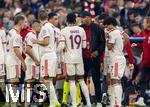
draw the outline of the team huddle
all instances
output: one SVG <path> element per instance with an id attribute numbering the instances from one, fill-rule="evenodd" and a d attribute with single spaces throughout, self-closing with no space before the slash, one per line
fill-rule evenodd
<path id="1" fill-rule="evenodd" d="M 0 72 L 1 76 L 5 74 L 5 67 L 6 69 L 6 77 L 12 86 L 15 91 L 17 90 L 17 84 L 21 75 L 21 71 L 25 71 L 25 79 L 26 85 L 30 83 L 30 87 L 25 86 L 25 93 L 27 92 L 27 88 L 33 89 L 33 84 L 35 80 L 39 80 L 46 85 L 50 101 L 50 107 L 60 107 L 61 105 L 58 100 L 53 82 L 53 78 L 54 79 L 58 73 L 58 69 L 59 69 L 58 65 L 63 62 L 63 71 L 66 72 L 70 87 L 70 91 L 71 101 L 72 107 L 77 107 L 76 88 L 76 81 L 79 83 L 83 94 L 86 100 L 87 107 L 91 107 L 90 98 L 88 88 L 84 80 L 84 67 L 82 53 L 82 49 L 87 47 L 86 38 L 86 34 L 83 28 L 76 25 L 76 15 L 73 13 L 69 13 L 67 16 L 67 27 L 60 29 L 55 26 L 57 23 L 57 14 L 53 13 L 49 13 L 48 15 L 46 11 L 41 11 L 39 15 L 39 20 L 35 20 L 30 24 L 32 29 L 27 34 L 23 42 L 20 34 L 20 30 L 27 24 L 27 20 L 25 16 L 21 15 L 16 15 L 14 19 L 15 26 L 8 32 L 7 38 L 3 39 L 1 36 L 0 43 L 0 56 L 1 60 L 0 64 L 1 66 Z M 124 42 L 121 31 L 116 28 L 117 24 L 111 16 L 104 21 L 105 29 L 105 34 L 106 44 L 104 60 L 104 71 L 106 75 L 108 82 L 108 91 L 110 102 L 110 107 L 121 107 L 122 91 L 121 83 L 121 79 L 124 73 L 126 65 L 126 62 L 123 51 L 124 46 Z M 24 60 L 22 53 L 23 53 L 27 56 Z M 30 106 L 30 102 L 26 102 L 25 104 Z M 25 94 L 25 99 L 27 99 L 27 94 Z"/>

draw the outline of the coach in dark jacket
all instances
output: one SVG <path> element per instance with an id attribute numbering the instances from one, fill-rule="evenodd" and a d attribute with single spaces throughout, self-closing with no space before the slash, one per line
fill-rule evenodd
<path id="1" fill-rule="evenodd" d="M 102 96 L 100 82 L 100 57 L 105 48 L 105 41 L 104 30 L 98 25 L 92 22 L 91 18 L 91 14 L 89 12 L 85 11 L 83 11 L 82 13 L 81 11 L 80 17 L 81 15 L 82 26 L 84 29 L 86 33 L 86 36 L 87 48 L 83 50 L 83 56 L 85 72 L 85 77 L 87 77 L 90 73 L 91 75 L 94 83 L 95 89 L 95 93 L 97 104 L 98 107 L 102 107 L 98 104 L 100 104 Z"/>

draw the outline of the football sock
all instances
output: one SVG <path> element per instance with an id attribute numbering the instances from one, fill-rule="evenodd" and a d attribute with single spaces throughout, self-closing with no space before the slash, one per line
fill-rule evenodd
<path id="1" fill-rule="evenodd" d="M 79 105 L 80 104 L 82 99 L 81 95 L 80 86 L 80 85 L 77 81 L 76 86 L 76 90 L 77 98 L 76 96 L 77 100 L 77 105 Z"/>
<path id="2" fill-rule="evenodd" d="M 31 86 L 27 85 L 25 89 L 25 106 L 29 105 L 31 102 L 32 90 Z"/>
<path id="3" fill-rule="evenodd" d="M 50 88 L 50 104 L 51 102 L 54 106 L 57 101 L 58 103 L 58 100 L 56 94 L 55 89 L 52 81 L 50 81 L 50 86 L 49 84 Z"/>
<path id="4" fill-rule="evenodd" d="M 113 99 L 111 98 L 112 94 L 112 86 L 110 85 L 109 84 L 107 92 L 108 94 L 109 100 Z"/>
<path id="5" fill-rule="evenodd" d="M 63 96 L 62 103 L 67 104 L 68 98 L 70 92 L 70 88 L 69 83 L 68 81 L 64 81 L 63 92 Z"/>
<path id="6" fill-rule="evenodd" d="M 73 107 L 76 107 L 76 88 L 75 81 L 69 81 L 70 87 L 70 93 Z"/>
<path id="7" fill-rule="evenodd" d="M 121 84 L 115 84 L 114 87 L 115 96 L 116 102 L 116 106 L 122 107 L 121 106 L 122 97 L 122 93 L 123 93 Z"/>
<path id="8" fill-rule="evenodd" d="M 78 81 L 80 82 L 79 83 L 81 87 L 82 91 L 88 105 L 92 104 L 91 103 L 90 100 L 89 93 L 87 85 L 86 85 L 84 80 L 82 79 Z"/>
<path id="9" fill-rule="evenodd" d="M 116 100 L 115 96 L 114 85 L 110 85 L 108 88 L 108 92 L 110 100 L 110 107 L 114 107 L 115 103 L 116 103 L 115 98 Z"/>

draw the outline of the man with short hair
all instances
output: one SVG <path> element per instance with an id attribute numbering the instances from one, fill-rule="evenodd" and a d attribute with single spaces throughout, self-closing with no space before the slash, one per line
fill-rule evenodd
<path id="1" fill-rule="evenodd" d="M 22 56 L 22 39 L 20 34 L 20 30 L 23 29 L 23 28 L 25 24 L 25 18 L 23 16 L 19 15 L 14 18 L 14 20 L 15 26 L 9 31 L 8 36 L 7 51 L 6 56 L 7 54 L 6 61 L 6 74 L 7 74 L 6 76 L 9 82 L 10 82 L 9 87 L 10 91 L 11 90 L 10 87 L 12 87 L 15 93 L 18 95 L 17 87 L 17 83 L 18 84 L 21 73 L 21 65 L 24 72 L 25 70 L 26 72 L 26 65 L 24 60 Z M 9 92 L 11 93 L 13 92 Z"/>
<path id="2" fill-rule="evenodd" d="M 27 69 L 25 73 L 25 77 L 26 85 L 25 90 L 26 88 L 25 93 L 26 93 L 25 96 L 26 96 L 25 98 L 26 106 L 31 104 L 29 103 L 31 102 L 27 102 L 29 101 L 27 98 L 27 89 L 30 89 L 30 98 L 32 95 L 33 87 L 35 80 L 39 79 L 39 71 L 40 73 L 39 69 L 40 63 L 38 46 L 37 44 L 33 44 L 32 40 L 35 39 L 39 38 L 38 37 L 38 33 L 39 33 L 41 28 L 41 24 L 40 21 L 36 20 L 34 20 L 31 25 L 32 27 L 32 31 L 28 32 L 25 38 L 25 50 L 27 58 L 26 56 L 25 60 L 27 67 Z"/>
<path id="3" fill-rule="evenodd" d="M 5 88 L 5 74 L 6 76 L 5 69 L 5 65 L 6 51 L 6 33 L 4 29 L 2 28 L 0 28 L 0 60 L 1 58 L 0 65 L 0 87 L 5 97 L 6 92 L 5 94 L 6 91 Z"/>
<path id="4" fill-rule="evenodd" d="M 39 46 L 39 53 L 41 62 L 40 65 L 41 68 L 40 75 L 41 80 L 46 84 L 48 92 L 49 92 L 50 104 L 51 107 L 60 107 L 60 103 L 59 103 L 56 95 L 55 90 L 53 83 L 53 78 L 57 77 L 56 76 L 56 68 L 57 60 L 56 49 L 55 32 L 53 26 L 49 21 L 48 23 L 48 15 L 46 11 L 42 10 L 39 14 L 39 18 L 42 24 L 42 27 L 37 40 L 33 40 L 34 45 L 35 44 L 38 44 Z"/>
<path id="5" fill-rule="evenodd" d="M 122 95 L 122 90 L 121 79 L 123 76 L 125 70 L 126 64 L 126 59 L 125 59 L 123 51 L 124 45 L 123 37 L 121 32 L 117 29 L 116 30 L 117 21 L 112 17 L 107 17 L 104 21 L 104 27 L 105 25 L 107 32 L 108 30 L 108 35 L 107 46 L 109 53 L 109 57 L 110 59 L 108 63 L 109 63 L 109 66 L 107 74 L 109 84 L 110 84 L 108 88 L 110 89 L 108 89 L 110 96 L 110 105 L 111 107 L 118 106 L 116 107 L 121 107 Z"/>
<path id="6" fill-rule="evenodd" d="M 97 107 L 101 107 L 102 106 L 101 102 L 102 96 L 101 86 L 100 75 L 100 57 L 103 52 L 105 48 L 105 41 L 104 30 L 98 25 L 92 22 L 91 15 L 88 11 L 84 11 L 80 13 L 81 18 L 82 26 L 84 29 L 86 33 L 86 42 L 87 46 L 84 50 L 83 48 L 83 57 L 85 73 L 85 80 L 86 78 L 86 81 L 88 76 L 92 77 L 94 83 L 95 89 L 95 94 L 97 105 Z"/>
<path id="7" fill-rule="evenodd" d="M 72 107 L 77 107 L 76 95 L 76 86 L 75 82 L 76 78 L 77 78 L 87 103 L 87 107 L 91 107 L 91 105 L 89 95 L 88 89 L 85 83 L 84 78 L 84 68 L 82 54 L 82 48 L 86 48 L 86 35 L 84 29 L 80 27 L 75 25 L 76 23 L 76 15 L 73 13 L 69 13 L 67 16 L 67 20 L 68 26 L 61 30 L 61 35 L 63 36 L 61 40 L 59 45 L 61 45 L 64 50 L 64 59 L 65 67 L 67 74 L 69 82 L 70 88 L 70 93 L 72 101 Z"/>

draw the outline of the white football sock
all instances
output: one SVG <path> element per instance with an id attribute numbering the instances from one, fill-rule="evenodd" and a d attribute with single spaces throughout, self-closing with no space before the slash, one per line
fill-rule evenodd
<path id="1" fill-rule="evenodd" d="M 26 88 L 25 89 L 25 103 L 29 104 L 31 101 L 32 91 L 32 89 L 30 85 L 31 84 L 27 84 Z"/>
<path id="2" fill-rule="evenodd" d="M 107 92 L 109 96 L 109 100 L 110 99 L 112 87 L 113 86 L 109 85 L 108 88 Z"/>
<path id="3" fill-rule="evenodd" d="M 76 107 L 76 88 L 75 81 L 69 81 L 70 87 L 70 94 L 72 102 L 73 107 Z"/>
<path id="4" fill-rule="evenodd" d="M 89 94 L 88 88 L 87 85 L 86 85 L 84 80 L 82 78 L 80 81 L 79 79 L 79 83 L 82 90 L 84 96 L 87 102 L 87 105 L 91 105 Z"/>
<path id="5" fill-rule="evenodd" d="M 10 102 L 10 98 L 9 85 L 11 84 L 6 84 L 6 101 L 7 103 Z"/>
<path id="6" fill-rule="evenodd" d="M 110 107 L 114 107 L 115 103 L 116 103 L 115 98 L 116 100 L 115 96 L 114 85 L 110 85 L 108 88 L 108 91 L 110 103 Z"/>
<path id="7" fill-rule="evenodd" d="M 55 90 L 54 86 L 52 81 L 50 81 L 50 103 L 54 104 L 54 106 L 57 101 L 58 103 L 58 101 Z"/>
<path id="8" fill-rule="evenodd" d="M 116 101 L 116 105 L 119 105 L 117 106 L 121 107 L 122 97 L 122 93 L 123 93 L 122 89 L 122 85 L 120 84 L 115 84 L 114 87 L 115 97 Z"/>

